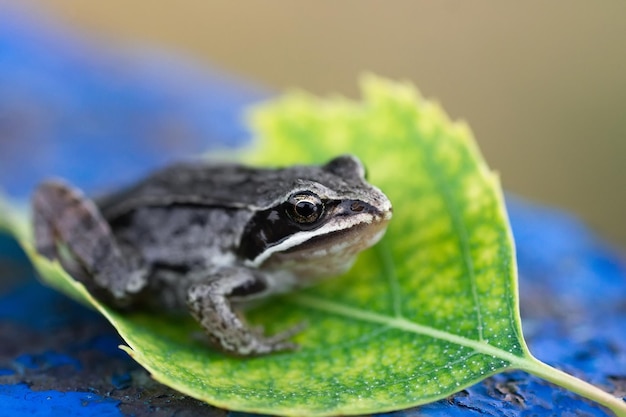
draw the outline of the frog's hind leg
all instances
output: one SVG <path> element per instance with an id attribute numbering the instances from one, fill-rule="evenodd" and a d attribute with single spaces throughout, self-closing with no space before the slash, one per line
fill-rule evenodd
<path id="1" fill-rule="evenodd" d="M 124 306 L 147 284 L 146 271 L 136 266 L 132 266 L 130 260 L 125 258 L 108 224 L 104 219 L 96 205 L 77 189 L 64 182 L 56 180 L 42 183 L 36 190 L 32 199 L 35 244 L 38 252 L 51 259 L 56 257 L 73 272 L 78 264 L 83 273 L 75 277 L 83 282 L 90 290 L 120 306 Z M 57 251 L 62 244 L 72 256 L 72 263 Z"/>

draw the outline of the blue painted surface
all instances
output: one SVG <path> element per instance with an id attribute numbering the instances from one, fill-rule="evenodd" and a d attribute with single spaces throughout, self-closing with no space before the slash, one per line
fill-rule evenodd
<path id="1" fill-rule="evenodd" d="M 18 416 L 41 417 L 56 417 L 60 416 L 89 417 L 97 416 L 102 417 L 119 417 L 123 416 L 118 407 L 119 401 L 101 397 L 88 392 L 61 392 L 52 390 L 44 391 L 33 391 L 25 384 L 17 384 L 13 385 L 0 385 L 0 417 L 14 417 Z"/>
<path id="2" fill-rule="evenodd" d="M 135 177 L 170 160 L 203 151 L 213 146 L 238 145 L 248 137 L 240 119 L 241 108 L 266 94 L 218 73 L 197 70 L 165 55 L 114 50 L 29 18 L 0 8 L 0 184 L 12 194 L 23 198 L 41 178 L 58 174 L 89 190 L 99 190 Z M 23 254 L 10 238 L 0 237 L 0 415 L 156 415 L 180 414 L 221 416 L 228 414 L 176 393 L 150 380 L 145 373 L 117 347 L 122 341 L 100 316 L 36 282 Z M 538 207 L 511 196 L 507 200 L 518 251 L 522 313 L 525 333 L 532 351 L 541 359 L 611 390 L 617 384 L 626 392 L 626 270 L 623 259 L 575 219 L 559 211 Z M 419 408 L 388 414 L 397 416 L 562 415 L 576 411 L 591 416 L 606 416 L 604 411 L 574 395 L 520 372 L 495 376 L 448 399 Z"/>

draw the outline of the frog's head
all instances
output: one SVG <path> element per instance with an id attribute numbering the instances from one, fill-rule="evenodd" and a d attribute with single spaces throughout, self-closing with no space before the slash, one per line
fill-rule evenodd
<path id="1" fill-rule="evenodd" d="M 279 170 L 280 180 L 276 181 L 276 196 L 264 206 L 259 208 L 247 224 L 241 239 L 240 252 L 249 266 L 276 269 L 288 269 L 303 279 L 336 275 L 343 272 L 351 266 L 357 253 L 375 244 L 383 235 L 393 212 L 389 199 L 377 188 L 368 183 L 365 178 L 365 171 L 360 161 L 354 156 L 347 155 L 335 158 L 323 166 L 297 166 Z"/>

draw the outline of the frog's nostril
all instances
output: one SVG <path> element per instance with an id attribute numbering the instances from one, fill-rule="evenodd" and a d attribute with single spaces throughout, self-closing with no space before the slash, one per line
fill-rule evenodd
<path id="1" fill-rule="evenodd" d="M 352 211 L 356 212 L 360 212 L 364 210 L 365 209 L 365 205 L 363 203 L 356 201 L 352 203 L 350 207 Z"/>

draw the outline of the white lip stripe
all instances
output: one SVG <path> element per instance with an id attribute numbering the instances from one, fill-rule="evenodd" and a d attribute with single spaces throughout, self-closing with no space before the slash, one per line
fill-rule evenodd
<path id="1" fill-rule="evenodd" d="M 370 224 L 375 218 L 369 213 L 362 214 L 350 217 L 349 221 L 341 222 L 334 222 L 321 227 L 322 228 L 311 231 L 298 232 L 279 244 L 269 248 L 260 254 L 255 259 L 245 261 L 246 266 L 253 267 L 258 267 L 270 257 L 274 253 L 285 251 L 301 244 L 315 237 L 331 233 L 336 231 L 345 230 L 355 226 L 356 225 L 365 223 Z"/>

